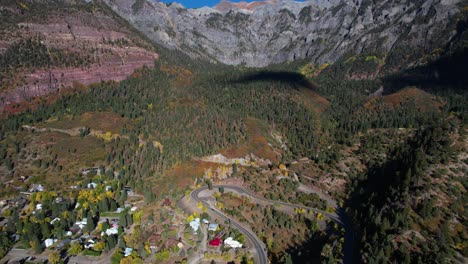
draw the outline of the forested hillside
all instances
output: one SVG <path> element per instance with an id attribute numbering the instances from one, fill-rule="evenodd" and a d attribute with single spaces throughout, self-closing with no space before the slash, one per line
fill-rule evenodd
<path id="1" fill-rule="evenodd" d="M 65 124 L 88 112 L 112 112 L 131 122 L 125 124 L 108 139 L 101 139 L 106 153 L 96 162 L 117 171 L 122 184 L 132 186 L 150 200 L 169 192 L 174 192 L 199 176 L 195 171 L 173 177 L 170 170 L 181 163 L 188 162 L 194 157 L 202 157 L 244 144 L 250 141 L 245 122 L 247 118 L 254 118 L 266 123 L 270 131 L 275 131 L 282 136 L 287 147 L 281 151 L 279 163 L 289 164 L 293 160 L 306 157 L 312 160 L 312 166 L 332 172 L 342 160 L 350 156 L 356 157 L 365 169 L 358 172 L 354 170 L 345 179 L 349 186 L 341 197 L 354 221 L 358 237 L 356 249 L 361 251 L 363 260 L 369 261 L 387 259 L 409 263 L 413 261 L 430 262 L 435 259 L 430 254 L 440 257 L 459 258 L 464 254 L 466 230 L 462 201 L 467 198 L 465 192 L 446 185 L 430 184 L 440 178 L 453 184 L 459 180 L 459 188 L 466 188 L 466 180 L 458 175 L 466 173 L 466 161 L 462 154 L 466 151 L 465 125 L 466 119 L 466 91 L 447 84 L 428 90 L 433 93 L 428 101 L 409 100 L 389 105 L 385 103 L 385 97 L 371 97 L 386 82 L 381 80 L 349 80 L 336 78 L 340 64 L 330 66 L 315 77 L 308 78 L 299 74 L 301 65 L 280 65 L 261 70 L 207 64 L 180 57 L 175 64 L 171 52 L 166 53 L 171 58 L 158 61 L 154 69 L 144 68 L 119 84 L 101 83 L 75 93 L 62 96 L 54 104 L 41 106 L 32 111 L 10 116 L 2 121 L 2 177 L 6 179 L 20 176 L 23 171 L 24 154 L 29 155 L 27 143 L 22 142 L 23 125 L 39 125 L 48 120 L 57 120 Z M 63 158 L 52 155 L 50 163 L 55 170 L 51 175 L 60 176 L 67 163 Z M 439 203 L 433 192 L 446 194 L 451 199 Z M 324 109 L 318 108 L 318 98 L 330 102 Z M 27 172 L 48 173 L 47 168 Z M 439 220 L 429 223 L 428 216 Z M 422 111 L 428 103 L 436 104 Z M 429 231 L 419 231 L 429 225 Z M 71 183 L 74 177 L 67 177 Z M 440 245 L 442 237 L 445 245 Z"/>

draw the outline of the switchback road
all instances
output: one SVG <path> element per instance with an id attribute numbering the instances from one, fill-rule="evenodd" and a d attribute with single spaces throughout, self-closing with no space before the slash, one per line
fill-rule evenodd
<path id="1" fill-rule="evenodd" d="M 218 188 L 223 187 L 225 191 L 229 191 L 244 195 L 261 202 L 272 205 L 279 205 L 292 208 L 296 208 L 308 210 L 318 213 L 320 213 L 334 222 L 344 227 L 346 231 L 344 251 L 345 257 L 343 262 L 347 264 L 352 262 L 352 246 L 354 239 L 353 231 L 350 225 L 346 220 L 342 209 L 339 209 L 339 214 L 327 212 L 322 210 L 301 205 L 288 203 L 280 201 L 275 201 L 256 196 L 246 189 L 242 187 L 234 185 L 214 185 L 213 188 Z M 209 188 L 205 186 L 192 191 L 190 195 L 191 199 L 198 203 L 201 202 L 205 205 L 210 208 L 211 213 L 215 214 L 221 218 L 228 221 L 242 232 L 253 244 L 257 253 L 259 263 L 264 264 L 268 263 L 267 252 L 265 246 L 262 241 L 259 240 L 253 232 L 245 228 L 233 219 L 227 216 L 201 199 L 198 195 Z"/>

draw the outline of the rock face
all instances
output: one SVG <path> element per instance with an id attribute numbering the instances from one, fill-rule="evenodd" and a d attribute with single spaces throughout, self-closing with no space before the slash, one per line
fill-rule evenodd
<path id="1" fill-rule="evenodd" d="M 334 62 L 346 54 L 373 54 L 385 58 L 390 53 L 404 54 L 400 58 L 413 58 L 400 63 L 407 63 L 447 43 L 456 32 L 456 15 L 459 11 L 457 5 L 461 0 L 383 0 L 379 1 L 365 0 L 311 0 L 303 2 L 280 0 L 270 0 L 251 3 L 232 3 L 223 1 L 213 8 L 186 9 L 179 4 L 167 5 L 158 1 L 134 0 L 104 0 L 109 6 L 152 40 L 167 47 L 180 50 L 195 58 L 203 58 L 227 64 L 261 67 L 269 64 L 306 58 L 316 63 Z"/>
<path id="2" fill-rule="evenodd" d="M 94 65 L 84 68 L 57 68 L 45 70 L 37 70 L 32 73 L 24 73 L 22 77 L 26 81 L 21 85 L 12 90 L 1 93 L 3 104 L 7 104 L 16 103 L 36 97 L 44 96 L 52 92 L 56 92 L 63 88 L 70 87 L 75 83 L 79 83 L 85 85 L 89 85 L 94 83 L 98 83 L 102 81 L 121 81 L 125 79 L 137 69 L 143 66 L 153 67 L 155 58 L 150 54 L 145 54 L 140 57 L 130 57 L 125 63 L 117 62 L 106 62 L 105 65 Z"/>
<path id="3" fill-rule="evenodd" d="M 121 81 L 143 66 L 153 67 L 158 55 L 152 48 L 152 44 L 140 37 L 135 30 L 103 4 L 78 2 L 74 3 L 63 2 L 52 4 L 46 1 L 42 3 L 27 3 L 26 8 L 15 4 L 0 6 L 0 10 L 6 18 L 4 30 L 0 30 L 0 58 L 9 57 L 7 67 L 1 67 L 0 77 L 0 107 L 27 100 L 37 96 L 43 96 L 47 94 L 69 86 L 76 82 L 86 85 L 103 81 Z M 47 8 L 47 12 L 42 11 L 45 4 Z M 40 63 L 46 59 L 48 63 Z M 12 50 L 19 51 L 16 55 Z M 17 49 L 19 43 L 24 43 Z M 30 46 L 32 51 L 27 51 Z"/>

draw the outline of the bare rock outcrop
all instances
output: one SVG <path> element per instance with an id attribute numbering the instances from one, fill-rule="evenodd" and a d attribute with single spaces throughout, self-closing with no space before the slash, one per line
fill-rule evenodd
<path id="1" fill-rule="evenodd" d="M 0 56 L 8 56 L 12 65 L 6 65 L 2 69 L 0 97 L 0 107 L 16 103 L 72 86 L 74 82 L 86 85 L 103 81 L 121 81 L 143 66 L 152 67 L 159 56 L 148 41 L 141 37 L 139 33 L 113 12 L 106 5 L 95 3 L 58 3 L 53 4 L 45 3 L 48 8 L 46 14 L 42 9 L 44 5 L 34 2 L 25 7 L 17 5 L 9 6 L 6 15 L 5 30 L 0 32 Z M 36 49 L 28 52 L 27 49 Z M 18 55 L 10 50 L 17 51 Z M 20 48 L 17 43 L 22 43 Z"/>
<path id="2" fill-rule="evenodd" d="M 391 53 L 393 60 L 389 64 L 408 65 L 425 53 L 429 53 L 447 43 L 455 35 L 459 0 L 428 0 L 424 1 L 386 0 L 379 1 L 363 0 L 344 1 L 340 0 L 312 0 L 301 2 L 282 0 L 272 0 L 249 3 L 234 3 L 223 1 L 213 8 L 186 9 L 179 4 L 168 5 L 157 1 L 133 0 L 104 0 L 111 8 L 154 41 L 167 47 L 181 50 L 195 58 L 202 58 L 227 64 L 261 67 L 269 64 L 306 58 L 316 63 L 334 62 L 346 54 L 377 54 L 384 58 Z"/>

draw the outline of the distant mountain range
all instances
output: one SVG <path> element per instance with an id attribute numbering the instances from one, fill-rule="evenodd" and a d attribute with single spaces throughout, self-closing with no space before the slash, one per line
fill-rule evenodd
<path id="1" fill-rule="evenodd" d="M 302 2 L 279 0 L 234 3 L 224 0 L 212 8 L 186 9 L 178 3 L 168 4 L 143 0 L 104 0 L 111 8 L 154 41 L 169 48 L 182 51 L 195 58 L 202 58 L 227 64 L 260 67 L 275 63 L 300 59 L 308 59 L 315 63 L 332 63 L 348 54 L 368 54 L 378 56 L 386 65 L 390 56 L 399 63 L 393 61 L 391 67 L 407 66 L 425 59 L 425 54 L 430 54 L 447 44 L 456 34 L 460 0 L 429 0 L 423 1 L 389 0 L 376 1 L 366 0 L 343 1 L 339 0 L 313 0 Z"/>
<path id="2" fill-rule="evenodd" d="M 166 4 L 158 1 L 134 0 L 39 0 L 24 1 L 5 0 L 0 6 L 2 21 L 0 28 L 0 107 L 47 94 L 79 83 L 87 85 L 103 81 L 121 81 L 144 65 L 151 67 L 158 56 L 153 43 L 185 53 L 194 58 L 232 65 L 263 67 L 271 64 L 300 60 L 311 64 L 311 69 L 321 69 L 338 61 L 353 61 L 361 69 L 366 69 L 366 64 L 372 64 L 369 70 L 347 74 L 350 79 L 372 78 L 428 62 L 446 52 L 452 44 L 464 45 L 462 34 L 467 28 L 462 19 L 466 8 L 465 0 L 428 0 L 424 1 L 390 0 L 375 1 L 367 0 L 342 1 L 338 0 L 313 0 L 301 2 L 280 0 L 235 3 L 224 0 L 212 8 L 187 9 L 178 3 Z"/>

